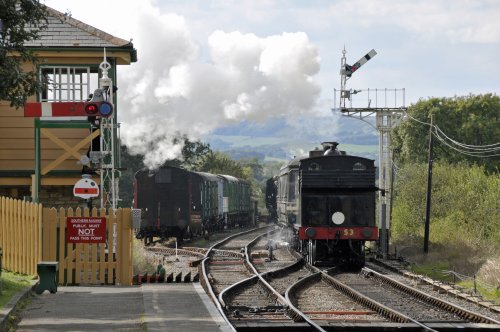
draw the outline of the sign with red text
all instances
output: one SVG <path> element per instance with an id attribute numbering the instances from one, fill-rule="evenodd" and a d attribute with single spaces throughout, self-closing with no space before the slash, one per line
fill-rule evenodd
<path id="1" fill-rule="evenodd" d="M 106 217 L 67 217 L 66 243 L 106 243 Z"/>

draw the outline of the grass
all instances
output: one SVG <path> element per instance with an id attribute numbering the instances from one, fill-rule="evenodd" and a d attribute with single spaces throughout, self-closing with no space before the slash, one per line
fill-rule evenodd
<path id="1" fill-rule="evenodd" d="M 1 276 L 0 287 L 0 308 L 3 308 L 17 292 L 21 291 L 24 288 L 31 285 L 30 280 L 33 278 L 30 276 L 22 275 L 2 270 Z"/>
<path id="2" fill-rule="evenodd" d="M 427 276 L 433 279 L 456 284 L 464 288 L 466 292 L 474 293 L 475 290 L 485 299 L 500 305 L 500 258 L 495 257 L 485 258 L 492 254 L 484 252 L 473 253 L 471 249 L 464 251 L 470 253 L 467 257 L 461 254 L 463 251 L 450 245 L 442 247 L 432 247 L 430 253 L 426 255 L 418 253 L 418 249 L 408 247 L 406 253 L 402 253 L 405 258 L 412 263 L 410 268 L 413 272 Z M 452 271 L 457 273 L 454 279 Z M 473 278 L 474 274 L 476 278 L 475 286 Z"/>
<path id="3" fill-rule="evenodd" d="M 421 264 L 411 264 L 411 270 L 416 273 L 427 276 L 433 279 L 456 284 L 468 291 L 472 293 L 478 292 L 484 299 L 488 300 L 496 304 L 500 304 L 500 288 L 492 285 L 487 285 L 480 276 L 475 283 L 473 279 L 461 280 L 457 278 L 454 279 L 452 274 L 446 273 L 444 272 L 452 270 L 448 262 L 441 262 L 429 262 Z"/>
<path id="4" fill-rule="evenodd" d="M 474 286 L 474 282 L 473 280 L 470 280 L 466 281 L 462 281 L 457 284 L 467 289 L 472 290 L 476 289 L 479 294 L 485 299 L 493 302 L 497 305 L 500 305 L 500 288 L 494 288 L 486 287 L 481 284 L 476 284 L 476 286 Z"/>

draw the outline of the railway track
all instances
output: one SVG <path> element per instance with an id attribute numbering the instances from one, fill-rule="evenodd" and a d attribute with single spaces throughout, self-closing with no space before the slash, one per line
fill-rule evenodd
<path id="1" fill-rule="evenodd" d="M 432 331 L 436 330 L 433 326 L 442 326 L 447 323 L 448 328 L 477 329 L 483 328 L 496 330 L 500 329 L 500 323 L 494 319 L 460 307 L 454 304 L 436 298 L 368 268 L 363 268 L 362 273 L 350 273 L 340 272 L 328 277 L 335 287 L 354 298 L 364 302 L 385 316 L 403 323 L 411 323 L 419 325 L 425 330 Z"/>
<path id="2" fill-rule="evenodd" d="M 320 272 L 316 272 L 305 277 L 290 286 L 286 291 L 286 298 L 298 309 L 322 326 L 329 326 L 332 322 L 343 323 L 361 323 L 390 322 L 391 320 L 371 309 L 362 302 L 347 296 L 334 287 L 328 281 L 328 277 Z"/>
<path id="3" fill-rule="evenodd" d="M 270 329 L 287 326 L 295 331 L 310 330 L 312 325 L 316 330 L 324 331 L 301 313 L 290 309 L 285 298 L 278 292 L 270 286 L 255 267 L 250 258 L 252 256 L 250 247 L 257 251 L 263 250 L 268 240 L 265 232 L 257 236 L 254 234 L 241 235 L 215 245 L 210 249 L 219 248 L 224 248 L 233 252 L 245 244 L 243 252 L 244 262 L 238 261 L 239 268 L 237 273 L 233 273 L 231 269 L 215 276 L 212 271 L 208 271 L 216 260 L 217 256 L 208 252 L 207 256 L 211 260 L 205 260 L 201 267 L 205 271 L 202 278 L 202 282 L 225 318 L 235 331 L 254 329 L 258 326 Z M 276 261 L 270 266 L 266 266 L 265 270 L 276 270 Z M 290 253 L 287 258 L 296 260 Z M 288 261 L 280 264 L 290 265 Z M 245 265 L 246 271 L 241 267 Z M 254 239 L 249 241 L 253 235 Z M 270 259 L 267 263 L 273 262 Z M 260 262 L 262 257 L 258 257 Z"/>
<path id="4" fill-rule="evenodd" d="M 455 286 L 442 283 L 410 272 L 403 269 L 401 265 L 393 261 L 386 261 L 372 260 L 372 262 L 367 262 L 367 267 L 378 272 L 388 276 L 400 282 L 420 290 L 448 302 L 454 303 L 459 306 L 466 309 L 477 312 L 485 316 L 489 316 L 500 322 L 500 306 L 487 301 L 481 301 L 480 298 L 467 294 Z"/>
<path id="5" fill-rule="evenodd" d="M 307 265 L 297 253 L 290 251 L 286 245 L 280 245 L 280 239 L 273 239 L 268 227 L 233 235 L 217 243 L 209 249 L 185 248 L 194 258 L 205 254 L 200 268 L 200 280 L 203 286 L 234 331 L 252 331 L 256 329 L 298 331 L 350 331 L 371 330 L 446 331 L 458 328 L 465 330 L 484 330 L 493 331 L 500 330 L 500 322 L 485 316 L 432 297 L 422 290 L 409 288 L 404 282 L 398 282 L 396 274 L 382 273 L 366 268 L 360 273 L 339 272 L 335 270 L 326 271 Z M 271 245 L 274 259 L 269 259 Z"/>

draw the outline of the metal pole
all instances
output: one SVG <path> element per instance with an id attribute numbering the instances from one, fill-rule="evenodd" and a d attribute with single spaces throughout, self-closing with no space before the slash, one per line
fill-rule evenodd
<path id="1" fill-rule="evenodd" d="M 379 112 L 378 111 L 376 116 L 377 124 L 377 128 L 379 131 L 379 181 L 378 185 L 380 190 L 379 193 L 379 204 L 380 212 L 379 210 L 380 232 L 380 242 L 379 244 L 382 256 L 385 260 L 387 257 L 387 229 L 386 198 L 385 194 L 386 190 L 385 177 L 385 152 L 384 154 L 385 141 L 384 139 L 385 131 L 383 128 L 383 119 L 384 115 Z"/>
<path id="2" fill-rule="evenodd" d="M 424 242 L 424 249 L 423 247 L 424 254 L 428 254 L 429 238 L 430 219 L 431 203 L 432 176 L 433 156 L 433 139 L 432 135 L 433 123 L 433 117 L 431 114 L 431 123 L 429 133 L 429 144 L 428 167 L 427 191 L 426 200 L 426 212 L 425 219 Z"/>

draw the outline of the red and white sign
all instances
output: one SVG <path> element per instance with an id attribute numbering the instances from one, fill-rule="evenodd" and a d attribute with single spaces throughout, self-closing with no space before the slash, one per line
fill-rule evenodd
<path id="1" fill-rule="evenodd" d="M 67 217 L 66 230 L 66 243 L 106 243 L 106 218 L 102 217 Z"/>
<path id="2" fill-rule="evenodd" d="M 88 116 L 85 110 L 85 102 L 33 102 L 29 103 L 26 103 L 24 107 L 24 117 L 57 117 L 64 116 L 62 117 L 73 116 Z"/>
<path id="3" fill-rule="evenodd" d="M 89 178 L 84 178 L 80 180 L 74 185 L 73 192 L 74 196 L 76 197 L 80 197 L 86 199 L 100 196 L 99 195 L 99 188 L 96 182 L 93 180 Z"/>

